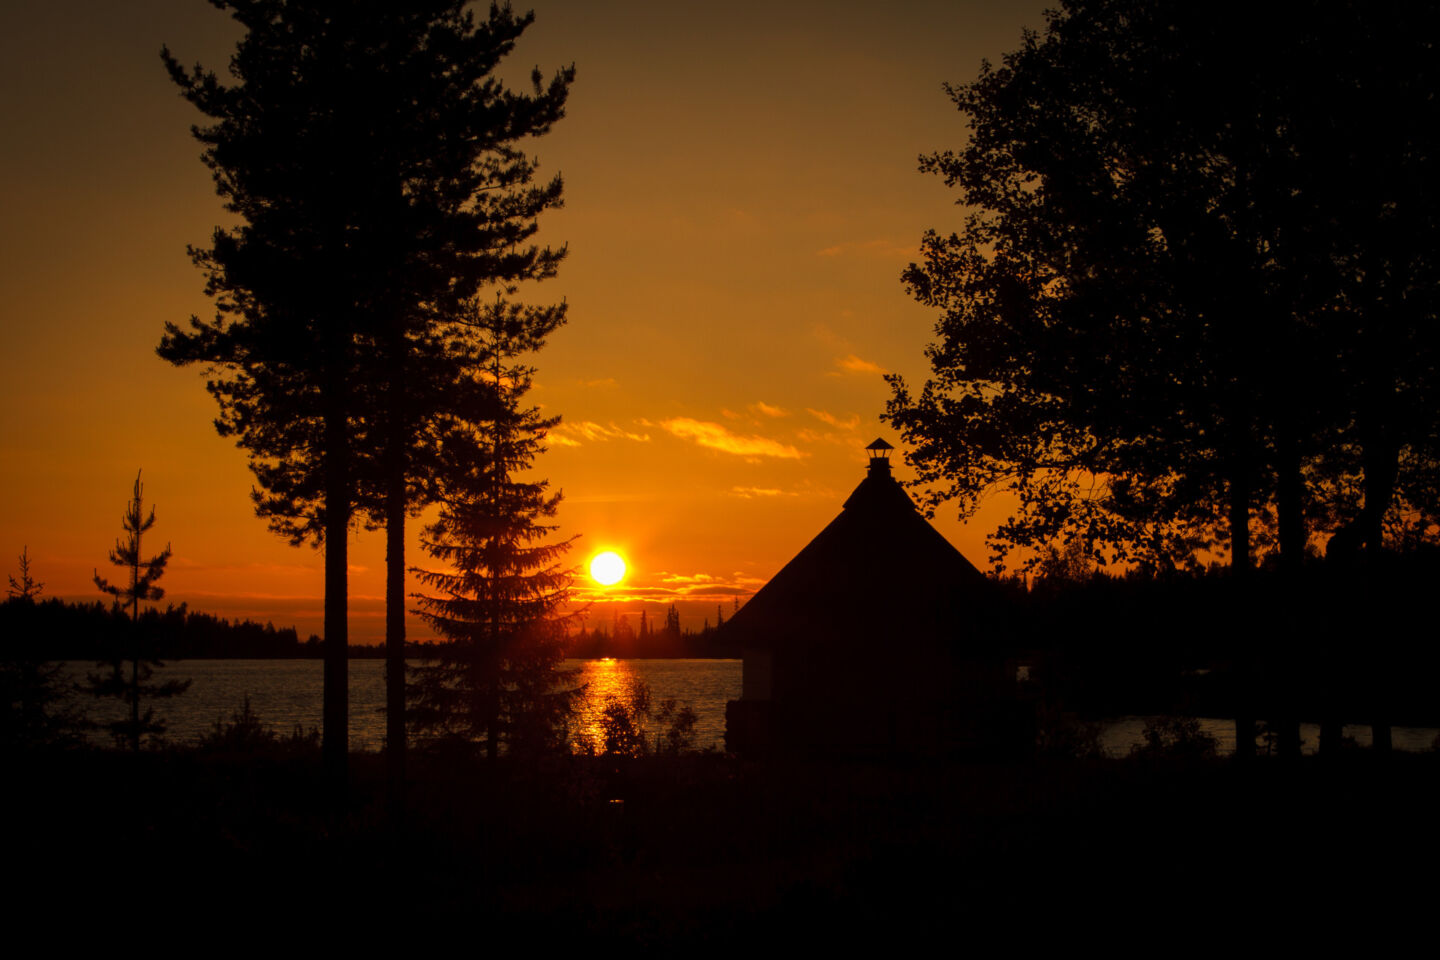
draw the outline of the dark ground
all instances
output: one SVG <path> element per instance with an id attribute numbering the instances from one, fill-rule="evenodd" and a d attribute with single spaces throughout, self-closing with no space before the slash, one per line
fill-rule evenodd
<path id="1" fill-rule="evenodd" d="M 351 798 L 344 815 L 327 817 L 313 754 L 273 748 L 259 752 L 81 752 L 10 757 L 4 792 L 4 875 L 13 881 L 3 913 L 11 939 L 31 928 L 189 925 L 257 934 L 272 927 L 313 931 L 338 922 L 350 937 L 391 928 L 424 932 L 464 926 L 471 941 L 555 949 L 613 943 L 709 952 L 763 941 L 787 949 L 879 943 L 895 950 L 1040 952 L 1129 945 L 1165 956 L 1213 941 L 1247 943 L 1256 950 L 1304 937 L 1334 947 L 1355 936 L 1372 952 L 1400 930 L 1434 926 L 1440 844 L 1440 756 L 1347 754 L 1330 760 L 1260 761 L 1245 770 L 1228 762 L 1038 761 L 1019 764 L 804 764 L 756 766 L 715 755 L 623 761 L 571 757 L 538 765 L 417 762 L 406 823 L 398 833 L 385 826 L 380 756 L 353 757 Z"/>

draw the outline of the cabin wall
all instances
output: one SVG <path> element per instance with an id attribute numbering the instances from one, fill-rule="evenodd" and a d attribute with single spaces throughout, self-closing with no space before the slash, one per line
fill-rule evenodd
<path id="1" fill-rule="evenodd" d="M 749 648 L 742 648 L 742 698 L 747 701 L 769 701 L 773 695 L 773 654 L 768 650 Z"/>

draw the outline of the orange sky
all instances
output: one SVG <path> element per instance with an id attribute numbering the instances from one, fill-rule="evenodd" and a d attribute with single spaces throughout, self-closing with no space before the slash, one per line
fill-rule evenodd
<path id="1" fill-rule="evenodd" d="M 566 419 L 536 471 L 564 490 L 563 533 L 583 533 L 576 564 L 607 547 L 626 555 L 631 575 L 609 594 L 631 611 L 679 601 L 687 625 L 759 587 L 830 520 L 863 474 L 863 446 L 883 430 L 884 370 L 921 380 L 935 316 L 906 297 L 898 278 L 926 228 L 957 229 L 962 215 L 940 180 L 915 172 L 919 153 L 960 145 L 964 129 L 940 84 L 963 81 L 1019 43 L 1022 27 L 1041 28 L 1043 2 L 751 3 L 710 4 L 537 0 L 536 21 L 506 68 L 513 78 L 575 62 L 578 72 L 567 117 L 532 149 L 566 183 L 566 207 L 542 220 L 542 240 L 569 244 L 570 257 L 540 295 L 570 302 L 570 322 L 540 355 L 534 401 Z M 89 578 L 111 549 L 137 468 L 157 513 L 156 537 L 173 545 L 166 600 L 319 632 L 322 556 L 285 545 L 252 516 L 245 453 L 214 435 L 214 406 L 196 370 L 171 368 L 153 354 L 164 322 L 212 312 L 184 248 L 226 221 L 188 127 L 200 119 L 169 83 L 157 55 L 164 42 L 184 61 L 222 68 L 238 35 L 227 17 L 201 0 L 11 2 L 0 13 L 0 180 L 5 200 L 0 225 L 0 459 L 0 567 L 13 574 L 24 546 L 48 595 L 100 600 Z M 372 642 L 382 637 L 383 537 L 363 532 L 351 544 L 351 641 Z M 998 510 L 965 526 L 946 516 L 936 524 L 975 563 L 985 566 L 984 537 L 1000 519 Z M 409 557 L 422 564 L 415 525 Z"/>

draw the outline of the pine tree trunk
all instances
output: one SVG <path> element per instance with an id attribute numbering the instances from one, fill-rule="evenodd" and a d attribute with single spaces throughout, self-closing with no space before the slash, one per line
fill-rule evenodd
<path id="1" fill-rule="evenodd" d="M 498 758 L 498 742 L 500 729 L 499 702 L 499 685 L 498 681 L 500 662 L 498 647 L 498 631 L 492 631 L 490 649 L 484 652 L 487 659 L 487 674 L 486 681 L 489 689 L 486 706 L 487 713 L 486 720 L 487 736 L 486 755 L 488 761 L 493 762 Z"/>
<path id="2" fill-rule="evenodd" d="M 135 556 L 136 562 L 131 565 L 131 616 L 129 628 L 131 651 L 131 680 L 129 694 L 131 719 L 130 736 L 132 751 L 138 753 L 140 749 L 138 660 L 140 643 L 139 606 L 139 568 L 138 559 L 141 555 L 140 545 L 142 533 L 138 529 L 135 533 Z"/>
<path id="3" fill-rule="evenodd" d="M 1333 704 L 1327 702 L 1326 711 L 1321 721 L 1318 753 L 1323 757 L 1332 758 L 1338 754 L 1343 740 L 1343 725 L 1334 711 Z"/>
<path id="4" fill-rule="evenodd" d="M 386 494 L 386 706 L 386 761 L 390 814 L 396 823 L 402 815 L 407 750 L 405 684 L 405 522 L 406 504 L 403 459 L 393 451 L 396 441 L 392 435 Z"/>
<path id="5" fill-rule="evenodd" d="M 1249 503 L 1250 496 L 1249 463 L 1238 442 L 1230 466 L 1228 515 L 1231 540 L 1231 571 L 1235 581 L 1235 633 L 1233 638 L 1235 681 L 1235 758 L 1241 761 L 1253 759 L 1255 754 L 1256 720 L 1254 708 L 1252 657 L 1245 639 L 1241 634 L 1250 614 L 1250 566 Z"/>
<path id="6" fill-rule="evenodd" d="M 348 437 L 348 425 L 342 387 L 335 387 L 339 375 L 331 377 L 331 389 L 325 417 L 325 562 L 323 715 L 322 758 L 333 800 L 342 800 L 347 789 L 348 767 L 348 532 L 351 510 Z"/>
<path id="7" fill-rule="evenodd" d="M 1393 500 L 1398 471 L 1399 449 L 1393 439 L 1381 437 L 1383 430 L 1372 430 L 1366 441 L 1363 453 L 1364 471 L 1364 506 L 1361 513 L 1362 529 L 1367 555 L 1373 558 L 1379 555 L 1383 545 L 1383 519 Z"/>
<path id="8" fill-rule="evenodd" d="M 1301 632 L 1298 622 L 1300 613 L 1299 580 L 1303 567 L 1307 537 L 1304 516 L 1304 488 L 1298 442 L 1292 424 L 1282 424 L 1277 432 L 1278 514 L 1282 572 L 1275 614 L 1276 629 L 1272 631 L 1266 674 L 1272 685 L 1278 710 L 1275 722 L 1278 755 L 1283 758 L 1294 759 L 1301 755 L 1298 684 L 1296 678 L 1301 655 L 1296 645 Z"/>
<path id="9" fill-rule="evenodd" d="M 132 751 L 139 753 L 141 735 L 139 719 L 139 695 L 138 656 L 131 660 L 131 680 L 129 693 L 131 722 L 130 736 Z M 138 625 L 132 625 L 132 643 L 138 645 Z"/>
<path id="10" fill-rule="evenodd" d="M 1285 430 L 1277 444 L 1281 449 L 1278 467 L 1278 481 L 1277 500 L 1282 569 L 1292 577 L 1303 568 L 1307 536 L 1304 514 L 1304 488 L 1298 444 L 1292 432 Z"/>
<path id="11" fill-rule="evenodd" d="M 1378 584 L 1381 573 L 1375 562 L 1383 549 L 1383 519 L 1392 502 L 1398 473 L 1399 446 L 1379 422 L 1378 416 L 1371 416 L 1371 429 L 1367 431 L 1363 453 L 1365 502 L 1360 517 L 1367 556 L 1371 561 L 1363 573 L 1372 587 Z M 1393 750 L 1390 710 L 1389 658 L 1384 652 L 1391 648 L 1387 641 L 1372 646 L 1368 653 L 1371 660 L 1368 666 L 1370 707 L 1379 721 L 1372 723 L 1372 748 L 1376 753 L 1387 754 Z M 1357 621 L 1365 621 L 1367 626 L 1373 627 L 1375 620 L 1374 600 L 1369 600 L 1369 617 L 1357 610 Z M 1386 637 L 1389 631 L 1381 630 L 1380 637 Z M 1386 617 L 1377 618 L 1383 623 Z"/>

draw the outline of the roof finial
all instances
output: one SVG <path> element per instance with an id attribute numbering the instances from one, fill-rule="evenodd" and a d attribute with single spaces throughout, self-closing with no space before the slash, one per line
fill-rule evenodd
<path id="1" fill-rule="evenodd" d="M 893 447 L 882 438 L 878 438 L 865 448 L 870 455 L 869 470 L 872 475 L 880 475 L 889 476 L 890 472 L 889 456 Z"/>

